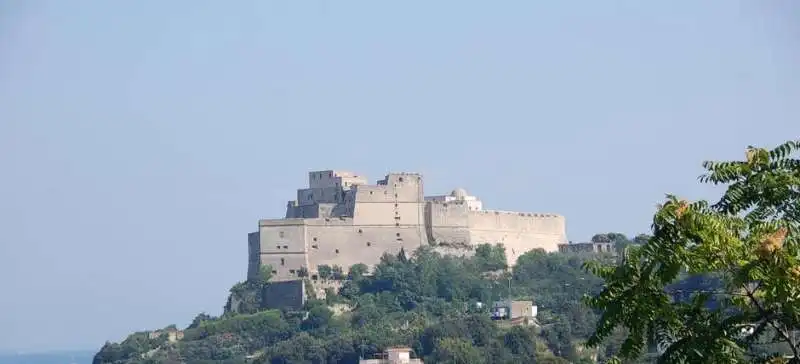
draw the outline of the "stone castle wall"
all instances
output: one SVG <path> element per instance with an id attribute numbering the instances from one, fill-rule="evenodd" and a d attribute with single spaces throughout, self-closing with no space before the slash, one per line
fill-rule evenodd
<path id="1" fill-rule="evenodd" d="M 304 267 L 313 276 L 319 265 L 338 265 L 345 270 L 357 263 L 375 265 L 384 253 L 396 254 L 402 249 L 409 253 L 426 244 L 437 245 L 442 252 L 470 254 L 475 245 L 485 243 L 501 243 L 506 245 L 508 263 L 513 265 L 520 255 L 535 248 L 541 248 L 547 251 L 557 251 L 559 243 L 566 242 L 565 219 L 558 215 L 476 210 L 463 200 L 443 201 L 426 201 L 423 192 L 423 182 L 420 174 L 406 173 L 389 174 L 375 185 L 361 184 L 364 178 L 347 173 L 337 179 L 341 171 L 310 172 L 310 188 L 298 190 L 298 200 L 288 203 L 286 219 L 260 220 L 258 233 L 250 233 L 248 275 L 252 277 L 263 263 L 271 265 L 275 281 L 298 279 L 298 272 Z"/>

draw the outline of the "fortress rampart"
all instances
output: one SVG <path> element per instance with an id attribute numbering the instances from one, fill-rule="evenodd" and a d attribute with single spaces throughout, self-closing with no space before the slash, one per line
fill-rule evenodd
<path id="1" fill-rule="evenodd" d="M 424 244 L 435 245 L 444 252 L 470 254 L 476 245 L 486 243 L 500 243 L 506 246 L 508 264 L 513 265 L 521 254 L 536 248 L 541 248 L 547 251 L 558 251 L 558 244 L 567 242 L 564 216 L 559 215 L 483 210 L 482 202 L 462 189 L 457 189 L 448 195 L 424 197 L 422 176 L 415 173 L 391 173 L 373 185 L 368 185 L 365 178 L 351 173 L 330 170 L 309 172 L 309 188 L 297 190 L 297 200 L 288 202 L 285 218 L 260 220 L 258 231 L 248 235 L 249 248 L 248 277 L 258 274 L 261 265 L 270 265 L 273 270 L 273 280 L 277 281 L 297 279 L 301 270 L 305 268 L 313 278 L 319 265 L 340 266 L 345 270 L 357 263 L 375 265 L 384 253 L 396 254 L 402 249 L 410 253 Z"/>

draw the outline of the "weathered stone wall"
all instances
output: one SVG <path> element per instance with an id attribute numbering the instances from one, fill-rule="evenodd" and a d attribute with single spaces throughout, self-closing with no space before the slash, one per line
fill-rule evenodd
<path id="1" fill-rule="evenodd" d="M 296 278 L 301 268 L 308 267 L 308 261 L 305 237 L 307 228 L 307 219 L 280 219 L 276 220 L 261 220 L 259 224 L 260 263 L 270 265 L 272 269 L 274 280 L 285 280 L 289 278 Z"/>
<path id="2" fill-rule="evenodd" d="M 435 245 L 452 246 L 471 246 L 469 226 L 469 213 L 467 204 L 459 202 L 429 202 L 426 208 L 426 224 L 428 240 Z"/>
<path id="3" fill-rule="evenodd" d="M 402 249 L 409 253 L 430 242 L 444 253 L 469 255 L 479 243 L 505 244 L 509 264 L 513 265 L 521 254 L 536 248 L 552 251 L 558 251 L 558 244 L 566 242 L 565 219 L 558 215 L 476 210 L 481 202 L 461 189 L 456 189 L 448 198 L 425 201 L 421 175 L 411 173 L 391 173 L 374 185 L 363 184 L 364 178 L 344 172 L 321 171 L 309 173 L 309 188 L 298 190 L 298 201 L 287 203 L 287 216 L 304 218 L 260 220 L 258 236 L 249 236 L 251 258 L 248 269 L 248 277 L 258 271 L 257 263 L 271 265 L 275 282 L 298 279 L 300 270 L 305 267 L 312 276 L 319 265 L 340 266 L 345 271 L 354 264 L 363 263 L 371 266 L 378 263 L 383 253 L 396 254 Z"/>
<path id="4" fill-rule="evenodd" d="M 488 243 L 494 244 L 499 243 L 505 246 L 508 265 L 514 265 L 519 256 L 533 249 L 543 249 L 548 252 L 558 252 L 558 245 L 567 241 L 565 221 L 563 216 L 552 214 L 525 213 L 484 210 L 482 211 L 469 211 L 469 223 L 470 239 L 473 245 Z"/>
<path id="5" fill-rule="evenodd" d="M 308 238 L 312 241 L 308 253 L 309 269 L 316 272 L 318 265 L 340 266 L 345 273 L 351 265 L 361 263 L 371 266 L 378 263 L 383 253 L 396 254 L 402 249 L 408 252 L 414 251 L 423 244 L 424 236 L 419 226 L 386 226 L 364 225 L 341 225 L 325 224 L 327 225 L 309 226 Z"/>
<path id="6" fill-rule="evenodd" d="M 436 245 L 443 251 L 457 251 L 465 246 L 472 247 L 485 243 L 495 244 L 500 243 L 506 247 L 508 264 L 513 265 L 519 256 L 533 249 L 540 248 L 550 252 L 558 251 L 558 245 L 567 241 L 565 220 L 561 215 L 509 212 L 488 210 L 470 211 L 466 202 L 430 202 L 426 210 L 426 223 L 428 239 Z"/>
<path id="7" fill-rule="evenodd" d="M 257 277 L 260 269 L 260 252 L 261 248 L 260 243 L 260 232 L 253 232 L 248 234 L 248 269 L 247 273 L 248 279 L 253 279 Z"/>
<path id="8" fill-rule="evenodd" d="M 298 310 L 302 308 L 307 298 L 305 280 L 296 280 L 277 282 L 272 282 L 266 285 L 262 291 L 262 300 L 264 308 L 271 309 L 294 309 Z"/>

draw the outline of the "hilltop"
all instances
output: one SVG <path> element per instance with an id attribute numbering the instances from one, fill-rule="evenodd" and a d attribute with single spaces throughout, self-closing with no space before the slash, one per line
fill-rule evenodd
<path id="1" fill-rule="evenodd" d="M 610 340 L 598 349 L 586 349 L 583 344 L 591 333 L 598 318 L 597 313 L 580 304 L 583 295 L 599 293 L 603 281 L 581 269 L 586 260 L 614 260 L 613 255 L 548 253 L 539 249 L 519 256 L 513 272 L 508 270 L 503 245 L 481 245 L 472 257 L 443 256 L 430 248 L 421 248 L 409 254 L 384 255 L 371 273 L 366 273 L 364 265 L 353 265 L 346 274 L 331 274 L 328 279 L 340 281 L 338 293 L 328 288 L 324 299 L 310 299 L 300 311 L 264 309 L 259 293 L 269 284 L 269 270 L 262 278 L 240 283 L 231 288 L 231 295 L 241 302 L 234 310 L 229 303 L 221 317 L 199 314 L 190 326 L 181 331 L 173 327 L 164 331 L 181 332 L 178 336 L 134 333 L 121 343 L 107 343 L 94 358 L 94 363 L 357 363 L 360 357 L 370 357 L 388 347 L 400 345 L 410 347 L 427 362 L 520 363 L 535 360 L 547 363 L 594 362 L 616 351 L 622 337 Z M 531 325 L 512 325 L 504 321 L 493 321 L 489 309 L 491 303 L 508 297 L 532 301 L 538 308 L 536 319 Z M 606 234 L 621 248 L 634 242 L 620 234 Z"/>

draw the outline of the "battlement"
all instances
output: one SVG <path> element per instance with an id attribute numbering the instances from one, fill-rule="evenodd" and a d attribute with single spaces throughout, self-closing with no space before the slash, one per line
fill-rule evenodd
<path id="1" fill-rule="evenodd" d="M 519 212 L 496 210 L 480 210 L 473 213 L 482 214 L 509 215 L 525 217 L 542 218 L 556 218 L 554 219 L 565 218 L 561 215 L 548 213 L 533 213 Z"/>
<path id="2" fill-rule="evenodd" d="M 391 183 L 395 183 L 414 182 L 419 182 L 422 180 L 422 176 L 420 173 L 406 172 L 394 172 L 387 174 L 383 179 L 376 181 L 377 185 L 381 186 L 385 186 Z"/>

